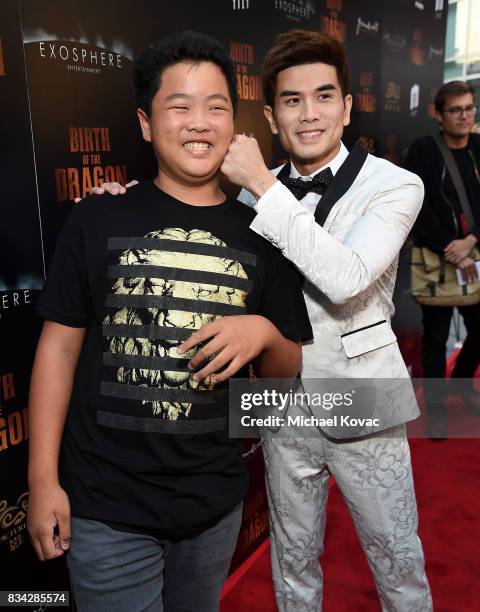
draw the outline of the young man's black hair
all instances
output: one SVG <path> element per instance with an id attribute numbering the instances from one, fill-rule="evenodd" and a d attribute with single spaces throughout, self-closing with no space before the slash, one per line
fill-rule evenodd
<path id="1" fill-rule="evenodd" d="M 134 86 L 138 106 L 150 115 L 152 101 L 159 87 L 162 74 L 167 67 L 183 61 L 192 61 L 196 62 L 207 61 L 214 63 L 220 68 L 227 82 L 230 96 L 235 116 L 238 100 L 235 68 L 225 48 L 216 40 L 208 35 L 192 31 L 183 31 L 159 40 L 151 44 L 134 63 Z"/>

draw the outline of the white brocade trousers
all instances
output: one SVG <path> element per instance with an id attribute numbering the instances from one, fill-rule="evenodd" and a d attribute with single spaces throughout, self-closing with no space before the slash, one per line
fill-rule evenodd
<path id="1" fill-rule="evenodd" d="M 422 546 L 417 534 L 418 519 L 409 448 L 404 424 L 360 439 L 350 440 L 335 440 L 318 433 L 310 438 L 288 438 L 274 437 L 263 442 L 270 521 L 272 571 L 277 605 L 280 612 L 319 612 L 322 608 L 323 580 L 320 559 L 323 552 L 329 475 L 333 475 L 344 497 L 374 577 L 383 612 L 429 612 L 433 610 L 430 590 L 425 572 Z"/>

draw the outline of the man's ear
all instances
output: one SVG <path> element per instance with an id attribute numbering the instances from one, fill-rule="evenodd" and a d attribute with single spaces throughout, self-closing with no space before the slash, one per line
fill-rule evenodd
<path id="1" fill-rule="evenodd" d="M 137 110 L 137 117 L 138 117 L 143 137 L 145 141 L 150 142 L 152 141 L 150 127 L 150 121 L 148 116 L 143 109 L 139 108 Z"/>
<path id="2" fill-rule="evenodd" d="M 267 105 L 265 105 L 263 111 L 264 109 L 264 114 L 270 126 L 271 132 L 274 134 L 278 134 L 278 131 L 274 117 L 273 110 L 271 106 Z"/>
<path id="3" fill-rule="evenodd" d="M 349 94 L 345 96 L 344 100 L 344 104 L 345 108 L 344 111 L 343 126 L 347 126 L 350 124 L 351 114 L 353 99 L 351 94 Z"/>
<path id="4" fill-rule="evenodd" d="M 438 123 L 442 128 L 443 126 L 443 119 L 442 114 L 436 111 L 435 112 L 435 117 Z"/>

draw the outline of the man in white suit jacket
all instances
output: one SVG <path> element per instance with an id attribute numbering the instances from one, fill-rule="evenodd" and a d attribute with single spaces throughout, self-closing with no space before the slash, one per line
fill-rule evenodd
<path id="1" fill-rule="evenodd" d="M 423 184 L 417 176 L 355 147 L 350 154 L 341 142 L 343 128 L 350 122 L 351 99 L 345 53 L 340 43 L 322 34 L 297 30 L 280 35 L 275 46 L 268 52 L 264 70 L 265 116 L 291 158 L 288 164 L 269 172 L 255 140 L 242 135 L 235 137 L 221 169 L 231 181 L 245 188 L 238 198 L 258 211 L 250 228 L 279 248 L 305 276 L 305 295 L 315 341 L 304 347 L 302 378 L 371 378 L 408 379 L 408 373 L 389 322 L 395 310 L 392 302 L 399 252 L 412 227 L 423 201 Z M 432 606 L 421 544 L 417 535 L 417 514 L 409 450 L 404 424 L 419 414 L 413 393 L 408 401 L 387 403 L 376 408 L 379 426 L 366 428 L 352 440 L 346 432 L 324 430 L 320 435 L 300 438 L 276 438 L 264 443 L 270 511 L 272 564 L 277 603 L 281 612 L 320 610 L 322 594 L 322 574 L 319 561 L 323 548 L 328 476 L 333 473 L 347 503 L 375 579 L 383 611 L 394 612 L 429 612 Z"/>

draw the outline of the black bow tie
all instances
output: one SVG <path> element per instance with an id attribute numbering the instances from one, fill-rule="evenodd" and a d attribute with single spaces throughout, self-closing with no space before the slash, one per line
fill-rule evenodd
<path id="1" fill-rule="evenodd" d="M 333 177 L 333 174 L 329 166 L 314 176 L 312 180 L 305 180 L 301 178 L 279 177 L 282 183 L 290 190 L 297 200 L 303 199 L 307 193 L 312 192 L 323 195 L 327 188 Z"/>

